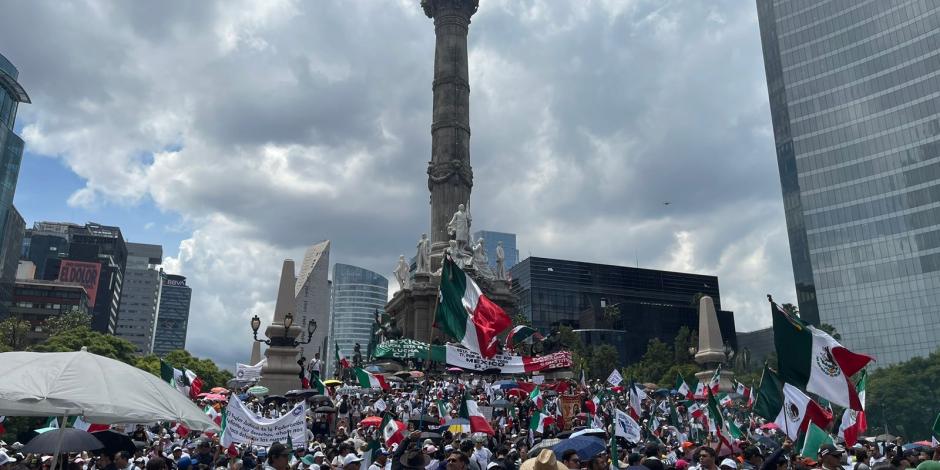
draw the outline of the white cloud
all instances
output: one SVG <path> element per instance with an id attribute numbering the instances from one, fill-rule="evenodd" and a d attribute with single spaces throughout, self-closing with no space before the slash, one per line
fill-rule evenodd
<path id="1" fill-rule="evenodd" d="M 67 203 L 80 206 L 135 205 L 146 199 L 181 218 L 179 226 L 165 228 L 187 234 L 179 247 L 167 247 L 166 269 L 186 275 L 194 291 L 189 347 L 229 363 L 246 359 L 249 349 L 247 322 L 252 314 L 271 315 L 281 259 L 301 256 L 305 245 L 327 238 L 333 240 L 333 261 L 363 266 L 389 276 L 399 253 L 409 253 L 429 221 L 425 170 L 430 154 L 433 25 L 416 2 L 284 1 L 225 2 L 133 3 L 26 2 L 8 6 L 0 25 L 0 42 L 17 66 L 35 104 L 19 108 L 24 136 L 31 152 L 59 158 L 87 183 Z M 472 205 L 476 227 L 517 232 L 522 254 L 695 271 L 720 276 L 724 308 L 736 310 L 739 329 L 766 325 L 763 294 L 793 292 L 754 6 L 750 2 L 570 1 L 483 1 L 470 29 L 472 158 L 475 180 Z"/>

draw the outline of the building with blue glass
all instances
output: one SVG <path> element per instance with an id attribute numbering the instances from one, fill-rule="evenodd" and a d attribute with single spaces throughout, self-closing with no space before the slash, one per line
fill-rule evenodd
<path id="1" fill-rule="evenodd" d="M 940 184 L 940 4 L 926 0 L 861 1 L 857 0 L 756 0 L 773 127 L 798 302 L 803 318 L 812 322 L 834 324 L 849 348 L 874 355 L 881 366 L 928 354 L 940 347 L 940 335 L 933 333 L 940 318 Z"/>
<path id="2" fill-rule="evenodd" d="M 516 264 L 511 271 L 513 293 L 517 296 L 517 311 L 532 321 L 532 326 L 546 335 L 563 326 L 569 326 L 579 333 L 583 342 L 591 345 L 610 344 L 619 351 L 621 363 L 628 364 L 639 360 L 645 352 L 650 340 L 656 338 L 670 345 L 684 325 L 691 331 L 698 329 L 698 311 L 695 301 L 698 294 L 707 294 L 714 300 L 723 339 L 730 348 L 737 348 L 733 312 L 721 310 L 721 302 L 717 277 L 547 258 L 529 257 Z"/>
<path id="3" fill-rule="evenodd" d="M 25 143 L 14 131 L 16 115 L 19 103 L 29 103 L 30 99 L 25 90 L 18 81 L 18 70 L 7 58 L 0 54 L 0 313 L 6 312 L 12 300 L 16 271 L 25 224 L 21 216 L 13 207 L 13 202 Z"/>
<path id="4" fill-rule="evenodd" d="M 161 271 L 162 283 L 152 350 L 153 354 L 162 357 L 174 350 L 181 350 L 185 349 L 192 292 L 191 288 L 186 285 L 186 277 L 178 275 L 166 274 Z"/>
<path id="5" fill-rule="evenodd" d="M 367 269 L 345 264 L 337 263 L 333 265 L 331 307 L 331 318 L 329 338 L 332 343 L 329 348 L 329 355 L 323 357 L 328 364 L 327 375 L 330 375 L 334 367 L 335 345 L 339 346 L 341 357 L 352 358 L 355 344 L 359 343 L 362 354 L 365 358 L 372 335 L 372 328 L 376 312 L 383 313 L 385 305 L 388 301 L 388 280 L 383 276 Z"/>
<path id="6" fill-rule="evenodd" d="M 496 267 L 496 251 L 498 243 L 502 243 L 505 256 L 505 268 L 508 273 L 513 266 L 519 262 L 519 252 L 516 245 L 516 234 L 503 232 L 481 230 L 471 234 L 474 240 L 483 239 L 488 259 L 488 263 L 494 270 Z"/>

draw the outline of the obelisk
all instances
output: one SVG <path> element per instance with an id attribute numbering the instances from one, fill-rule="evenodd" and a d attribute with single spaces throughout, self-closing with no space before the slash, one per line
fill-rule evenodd
<path id="1" fill-rule="evenodd" d="M 719 365 L 724 364 L 728 359 L 725 349 L 713 299 L 706 295 L 699 299 L 699 321 L 698 332 L 699 336 L 697 350 L 693 359 L 705 369 L 695 374 L 699 382 L 708 384 Z M 734 374 L 731 370 L 722 369 L 719 378 L 720 391 L 730 391 L 732 387 L 731 380 Z"/>
<path id="2" fill-rule="evenodd" d="M 436 271 L 440 267 L 444 250 L 448 247 L 449 236 L 447 225 L 460 203 L 468 206 L 473 180 L 469 149 L 470 134 L 469 115 L 469 89 L 467 39 L 471 17 L 477 10 L 480 0 L 422 0 L 421 4 L 427 16 L 434 20 L 436 40 L 433 85 L 433 104 L 431 129 L 432 139 L 431 160 L 427 168 L 431 210 L 431 272 Z"/>
<path id="3" fill-rule="evenodd" d="M 302 328 L 294 323 L 285 329 L 285 320 L 288 313 L 293 311 L 295 307 L 294 289 L 296 281 L 294 261 L 286 258 L 283 262 L 273 320 L 265 330 L 265 334 L 271 341 L 269 346 L 264 352 L 267 362 L 262 368 L 262 376 L 260 384 L 269 388 L 272 394 L 282 395 L 289 390 L 300 388 L 299 369 L 297 362 L 300 351 L 292 342 L 301 333 Z"/>

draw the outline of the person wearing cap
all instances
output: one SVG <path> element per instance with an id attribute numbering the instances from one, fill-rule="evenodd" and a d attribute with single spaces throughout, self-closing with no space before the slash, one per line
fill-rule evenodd
<path id="1" fill-rule="evenodd" d="M 730 458 L 724 458 L 719 465 L 720 470 L 737 470 L 738 466 L 736 461 Z"/>
<path id="2" fill-rule="evenodd" d="M 522 463 L 519 470 L 568 470 L 566 466 L 560 462 L 557 461 L 554 452 L 550 449 L 542 449 L 539 454 L 535 457 L 528 459 Z M 459 470 L 457 469 L 451 469 L 448 465 L 448 470 Z"/>
<path id="3" fill-rule="evenodd" d="M 363 459 L 354 453 L 351 452 L 343 458 L 343 470 L 360 470 L 361 463 Z"/>
<path id="4" fill-rule="evenodd" d="M 827 443 L 820 446 L 818 453 L 819 463 L 824 470 L 842 470 L 841 462 L 844 452 L 844 448 L 836 446 L 829 443 Z"/>

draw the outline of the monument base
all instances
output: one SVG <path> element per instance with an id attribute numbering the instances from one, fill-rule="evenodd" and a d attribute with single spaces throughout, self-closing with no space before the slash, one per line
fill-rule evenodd
<path id="1" fill-rule="evenodd" d="M 436 339 L 445 340 L 444 335 L 433 326 L 438 300 L 440 277 L 429 273 L 416 273 L 414 277 L 412 284 L 409 288 L 398 291 L 388 303 L 385 308 L 386 313 L 393 319 L 402 332 L 402 337 L 427 343 L 431 343 Z M 511 318 L 516 312 L 516 296 L 511 292 L 509 281 L 488 279 L 482 277 L 471 267 L 464 267 L 465 272 L 473 278 L 487 297 L 502 308 Z"/>
<path id="2" fill-rule="evenodd" d="M 297 363 L 300 352 L 298 347 L 278 345 L 272 339 L 272 344 L 265 350 L 266 364 L 262 367 L 260 385 L 268 388 L 271 394 L 282 395 L 288 391 L 302 388 L 299 376 L 300 367 Z M 302 329 L 297 326 L 293 326 L 285 333 L 283 325 L 273 324 L 265 330 L 269 338 L 280 340 L 286 337 L 291 339 L 296 337 Z"/>
<path id="3" fill-rule="evenodd" d="M 719 392 L 734 392 L 735 390 L 733 383 L 734 372 L 722 370 L 720 374 L 719 383 Z M 706 370 L 695 373 L 695 377 L 698 379 L 699 383 L 703 383 L 705 384 L 709 383 L 714 373 L 714 368 L 709 370 Z"/>

